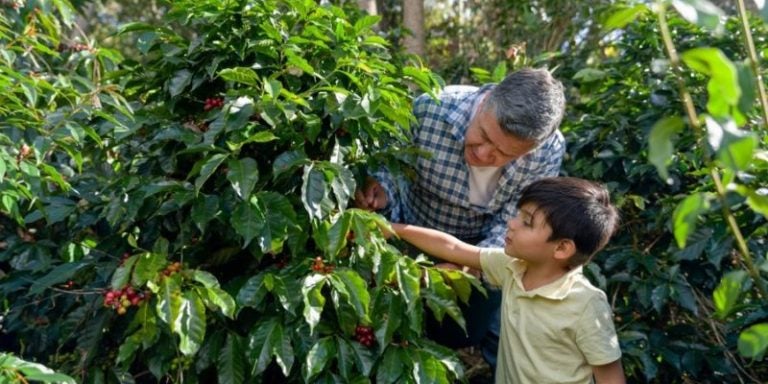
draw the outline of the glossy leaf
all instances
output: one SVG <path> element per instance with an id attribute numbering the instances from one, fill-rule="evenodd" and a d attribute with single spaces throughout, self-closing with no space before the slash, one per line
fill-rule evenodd
<path id="1" fill-rule="evenodd" d="M 198 176 L 195 180 L 195 185 L 196 191 L 200 192 L 199 191 L 205 183 L 227 157 L 227 155 L 223 154 L 213 154 L 213 155 L 203 160 L 199 164 L 200 168 L 200 172 Z"/>
<path id="2" fill-rule="evenodd" d="M 241 199 L 248 200 L 259 177 L 258 165 L 255 160 L 248 158 L 243 158 L 235 160 L 232 159 L 227 162 L 228 168 L 227 177 L 236 193 Z"/>
<path id="3" fill-rule="evenodd" d="M 310 328 L 312 332 L 319 322 L 323 309 L 326 300 L 322 293 L 323 288 L 327 282 L 327 278 L 325 276 L 318 274 L 306 276 L 303 283 L 302 293 L 304 304 L 304 308 L 303 315 Z"/>
<path id="4" fill-rule="evenodd" d="M 763 359 L 768 349 L 768 323 L 763 322 L 753 325 L 740 333 L 738 340 L 738 348 L 739 352 L 742 356 L 750 358 L 756 361 L 759 361 Z"/>
<path id="5" fill-rule="evenodd" d="M 610 31 L 614 29 L 619 29 L 623 28 L 634 21 L 643 13 L 648 11 L 648 6 L 644 4 L 640 4 L 632 7 L 620 7 L 616 6 L 612 13 L 610 14 L 602 24 L 605 31 Z"/>
<path id="6" fill-rule="evenodd" d="M 305 369 L 303 373 L 304 382 L 311 382 L 314 377 L 324 370 L 327 365 L 337 356 L 337 347 L 333 338 L 329 337 L 325 337 L 320 339 L 312 346 L 307 355 Z"/>
<path id="7" fill-rule="evenodd" d="M 696 193 L 686 197 L 684 200 L 679 203 L 674 212 L 673 217 L 673 230 L 676 241 L 679 248 L 684 248 L 686 244 L 689 235 L 695 232 L 700 215 L 708 211 L 710 207 L 711 196 L 704 193 Z"/>
<path id="8" fill-rule="evenodd" d="M 752 133 L 739 130 L 732 121 L 728 121 L 723 124 L 707 116 L 706 119 L 706 125 L 709 143 L 716 151 L 718 160 L 726 167 L 734 171 L 745 170 L 750 164 L 752 160 L 754 151 L 757 147 L 758 143 L 756 138 Z"/>
<path id="9" fill-rule="evenodd" d="M 737 112 L 741 93 L 739 85 L 738 74 L 736 67 L 721 50 L 715 48 L 703 47 L 693 49 L 683 52 L 680 56 L 684 63 L 694 70 L 710 77 L 707 86 L 708 96 L 707 109 L 710 114 L 719 118 L 726 118 Z"/>
<path id="10" fill-rule="evenodd" d="M 716 34 L 721 34 L 723 31 L 723 27 L 725 15 L 722 10 L 708 0 L 672 0 L 672 4 L 681 16 L 687 20 Z"/>
<path id="11" fill-rule="evenodd" d="M 743 289 L 743 285 L 747 276 L 744 271 L 733 271 L 724 275 L 720 282 L 713 293 L 713 301 L 716 315 L 720 318 L 724 318 L 731 314 L 737 305 Z"/>
<path id="12" fill-rule="evenodd" d="M 654 124 L 649 135 L 648 146 L 649 144 L 649 152 L 648 156 L 650 161 L 656 168 L 661 178 L 669 183 L 669 175 L 667 167 L 671 162 L 674 152 L 674 147 L 673 142 L 674 138 L 684 127 L 683 120 L 679 117 L 665 117 Z"/>
<path id="13" fill-rule="evenodd" d="M 222 384 L 240 384 L 245 382 L 246 370 L 247 363 L 245 359 L 246 354 L 244 342 L 241 337 L 234 333 L 227 333 L 226 341 L 222 347 L 216 361 L 217 365 L 218 382 Z"/>

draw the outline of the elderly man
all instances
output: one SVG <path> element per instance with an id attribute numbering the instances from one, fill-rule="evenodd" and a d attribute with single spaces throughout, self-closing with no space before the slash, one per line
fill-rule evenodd
<path id="1" fill-rule="evenodd" d="M 563 87 L 546 69 L 523 69 L 509 75 L 500 83 L 480 87 L 462 86 L 447 86 L 436 100 L 424 94 L 414 100 L 414 113 L 419 123 L 412 129 L 412 141 L 419 148 L 428 152 L 432 156 L 419 158 L 415 167 L 416 176 L 413 180 L 395 179 L 386 171 L 377 172 L 355 195 L 356 207 L 380 211 L 392 221 L 434 228 L 451 234 L 462 240 L 483 247 L 503 247 L 506 221 L 516 215 L 516 204 L 521 190 L 530 183 L 540 178 L 558 175 L 565 148 L 564 139 L 558 128 L 563 116 L 565 103 Z M 470 301 L 471 311 L 464 311 L 467 324 L 468 337 L 461 340 L 456 339 L 457 331 L 435 330 L 434 323 L 428 326 L 431 336 L 444 344 L 454 347 L 478 344 L 491 326 L 483 346 L 483 355 L 494 366 L 499 326 L 499 293 L 492 291 L 487 300 L 475 293 Z"/>

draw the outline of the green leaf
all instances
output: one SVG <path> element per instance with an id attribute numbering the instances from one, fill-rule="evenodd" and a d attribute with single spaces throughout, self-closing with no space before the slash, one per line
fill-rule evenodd
<path id="1" fill-rule="evenodd" d="M 663 118 L 654 124 L 649 135 L 649 160 L 656 168 L 661 178 L 668 183 L 671 181 L 668 173 L 667 166 L 671 163 L 674 152 L 673 138 L 683 129 L 684 125 L 683 120 L 677 116 L 672 117 L 667 117 Z"/>
<path id="2" fill-rule="evenodd" d="M 602 23 L 604 33 L 615 29 L 619 29 L 623 28 L 637 19 L 637 17 L 643 13 L 648 11 L 648 6 L 644 4 L 640 4 L 633 7 L 619 6 L 614 6 L 615 11 L 611 13 L 607 19 Z"/>
<path id="3" fill-rule="evenodd" d="M 203 232 L 208 222 L 216 217 L 220 211 L 219 204 L 219 197 L 215 195 L 206 195 L 200 194 L 193 204 L 190 212 L 191 218 L 199 230 Z"/>
<path id="4" fill-rule="evenodd" d="M 416 383 L 433 384 L 448 384 L 447 371 L 440 361 L 433 356 L 423 351 L 419 351 L 414 354 L 415 358 L 413 364 L 413 374 Z"/>
<path id="5" fill-rule="evenodd" d="M 11 371 L 11 372 L 18 371 L 26 379 L 18 382 L 40 381 L 47 383 L 78 384 L 75 380 L 69 376 L 59 373 L 43 365 L 26 361 L 4 352 L 0 352 L 0 372 Z M 14 374 L 12 382 L 17 382 L 18 377 Z M 0 376 L 0 379 L 5 379 L 5 376 Z"/>
<path id="6" fill-rule="evenodd" d="M 156 310 L 159 318 L 164 322 L 169 325 L 172 332 L 177 332 L 180 325 L 176 322 L 180 315 L 182 300 L 182 296 L 180 284 L 176 276 L 172 275 L 162 279 L 158 288 Z"/>
<path id="7" fill-rule="evenodd" d="M 273 164 L 273 178 L 276 178 L 285 172 L 297 168 L 298 166 L 305 165 L 309 161 L 306 155 L 302 151 L 298 150 L 282 152 L 275 160 Z"/>
<path id="8" fill-rule="evenodd" d="M 312 165 L 304 166 L 304 172 L 301 193 L 301 200 L 310 218 L 322 219 L 329 213 L 329 199 L 327 185 L 324 174 Z"/>
<path id="9" fill-rule="evenodd" d="M 346 209 L 347 204 L 355 192 L 356 188 L 356 184 L 353 173 L 349 169 L 337 164 L 330 164 L 331 169 L 333 170 L 334 176 L 331 182 L 331 187 L 340 210 Z"/>
<path id="10" fill-rule="evenodd" d="M 355 32 L 359 33 L 365 31 L 370 30 L 372 26 L 376 25 L 381 20 L 381 16 L 375 15 L 365 15 L 359 19 L 355 22 L 354 27 Z"/>
<path id="11" fill-rule="evenodd" d="M 201 160 L 200 167 L 200 175 L 196 178 L 195 183 L 196 192 L 200 193 L 199 192 L 202 187 L 208 179 L 218 168 L 223 161 L 226 160 L 227 156 L 226 154 L 215 154 L 205 159 Z"/>
<path id="12" fill-rule="evenodd" d="M 389 345 L 385 350 L 382 358 L 376 372 L 376 383 L 387 384 L 405 382 L 403 377 L 404 373 L 408 372 L 411 366 L 410 360 L 406 355 L 405 351 L 401 347 L 393 345 Z"/>
<path id="13" fill-rule="evenodd" d="M 345 297 L 348 303 L 354 308 L 357 315 L 364 323 L 369 322 L 368 314 L 370 301 L 370 294 L 369 294 L 366 281 L 356 272 L 350 269 L 337 269 L 330 277 L 331 284 L 337 288 L 338 293 Z M 338 289 L 342 287 L 345 289 Z"/>
<path id="14" fill-rule="evenodd" d="M 724 21 L 726 16 L 722 10 L 708 0 L 672 0 L 672 4 L 681 16 L 688 21 L 708 30 L 717 35 L 721 34 L 724 29 Z"/>
<path id="15" fill-rule="evenodd" d="M 228 166 L 229 170 L 227 174 L 227 178 L 230 182 L 237 195 L 244 200 L 248 200 L 259 177 L 259 171 L 257 162 L 251 158 L 243 158 L 241 159 L 230 159 L 228 162 Z"/>
<path id="16" fill-rule="evenodd" d="M 123 261 L 121 266 L 116 269 L 112 277 L 110 286 L 114 290 L 120 290 L 130 282 L 131 276 L 131 272 L 135 263 L 136 263 L 138 257 L 135 255 L 129 257 Z"/>
<path id="17" fill-rule="evenodd" d="M 293 66 L 308 74 L 312 75 L 316 75 L 315 69 L 311 65 L 307 60 L 290 50 L 286 50 L 285 53 L 288 63 L 288 65 Z"/>
<path id="18" fill-rule="evenodd" d="M 143 286 L 148 281 L 152 280 L 157 277 L 160 271 L 165 267 L 168 262 L 167 258 L 163 254 L 155 253 L 146 252 L 135 255 L 136 261 L 132 280 L 132 284 L 135 286 Z"/>
<path id="19" fill-rule="evenodd" d="M 762 189 L 756 191 L 746 186 L 742 185 L 736 185 L 736 191 L 743 196 L 746 197 L 747 203 L 751 209 L 758 213 L 762 214 L 764 217 L 768 218 L 768 190 Z"/>
<path id="20" fill-rule="evenodd" d="M 291 344 L 291 335 L 280 325 L 272 335 L 271 343 L 273 347 L 272 352 L 275 357 L 277 363 L 280 367 L 284 376 L 289 377 L 295 358 L 294 350 Z"/>
<path id="21" fill-rule="evenodd" d="M 720 49 L 708 47 L 690 49 L 681 54 L 681 58 L 691 69 L 711 77 L 707 84 L 708 96 L 707 109 L 709 113 L 716 117 L 727 118 L 738 111 L 738 106 L 741 95 L 741 90 L 739 86 L 738 72 L 736 67 Z"/>
<path id="22" fill-rule="evenodd" d="M 325 369 L 325 368 L 336 355 L 336 343 L 332 337 L 320 338 L 312 347 L 307 354 L 304 375 L 304 381 L 309 382 L 319 373 Z"/>
<path id="23" fill-rule="evenodd" d="M 269 273 L 263 272 L 250 278 L 246 282 L 241 288 L 237 296 L 236 301 L 242 306 L 258 307 L 268 291 L 267 287 L 265 285 L 265 278 L 272 275 Z"/>
<path id="24" fill-rule="evenodd" d="M 761 361 L 765 355 L 766 351 L 768 348 L 768 323 L 759 323 L 749 327 L 740 334 L 738 340 L 738 348 L 739 352 L 742 356 L 750 358 L 756 361 Z"/>
<path id="25" fill-rule="evenodd" d="M 742 288 L 747 276 L 746 271 L 733 271 L 725 274 L 716 288 L 713 293 L 713 300 L 716 315 L 721 319 L 726 318 L 734 309 L 737 305 L 742 292 Z"/>
<path id="26" fill-rule="evenodd" d="M 71 27 L 76 22 L 75 17 L 76 13 L 74 8 L 69 1 L 65 0 L 53 0 L 53 3 L 61 16 L 61 20 L 67 27 Z"/>
<path id="27" fill-rule="evenodd" d="M 248 345 L 248 356 L 253 365 L 251 372 L 254 375 L 258 375 L 265 370 L 272 359 L 272 352 L 273 348 L 272 341 L 272 334 L 281 326 L 275 318 L 270 318 L 265 321 L 254 324 L 253 330 L 249 336 Z"/>
<path id="28" fill-rule="evenodd" d="M 326 276 L 319 274 L 312 274 L 307 276 L 304 280 L 302 288 L 302 293 L 304 304 L 304 309 L 303 314 L 307 323 L 309 324 L 311 333 L 319 322 L 323 309 L 326 300 L 322 293 L 322 289 L 325 285 L 327 281 Z"/>
<path id="29" fill-rule="evenodd" d="M 244 342 L 241 337 L 234 333 L 230 332 L 227 335 L 226 341 L 218 354 L 217 365 L 218 383 L 223 384 L 240 384 L 245 382 L 246 366 L 246 356 Z"/>
<path id="30" fill-rule="evenodd" d="M 403 257 L 398 260 L 395 268 L 398 285 L 402 293 L 409 310 L 414 310 L 419 302 L 420 292 L 420 269 L 412 259 Z"/>
<path id="31" fill-rule="evenodd" d="M 705 118 L 709 144 L 715 149 L 719 162 L 725 167 L 737 172 L 747 169 L 752 161 L 754 152 L 758 145 L 757 139 L 753 133 L 745 131 L 739 130 L 733 121 L 729 120 L 722 124 L 708 116 Z"/>
<path id="32" fill-rule="evenodd" d="M 71 279 L 79 270 L 88 265 L 88 263 L 76 262 L 74 263 L 66 263 L 53 268 L 51 271 L 41 278 L 35 279 L 29 290 L 29 294 L 37 295 L 53 285 L 65 282 Z"/>
<path id="33" fill-rule="evenodd" d="M 248 85 L 252 87 L 257 87 L 259 78 L 257 73 L 253 69 L 245 67 L 238 67 L 234 68 L 229 68 L 219 71 L 218 75 L 225 80 Z"/>
<path id="34" fill-rule="evenodd" d="M 590 68 L 583 68 L 576 73 L 573 77 L 573 79 L 583 83 L 588 83 L 598 81 L 606 77 L 606 72 L 598 69 Z"/>
<path id="35" fill-rule="evenodd" d="M 254 237 L 260 234 L 266 223 L 266 218 L 265 214 L 258 203 L 258 198 L 255 196 L 251 196 L 250 200 L 239 202 L 232 213 L 231 224 L 235 230 L 243 239 L 243 249 L 245 249 Z"/>
<path id="36" fill-rule="evenodd" d="M 699 215 L 706 212 L 710 209 L 710 205 L 711 195 L 703 193 L 695 193 L 686 197 L 676 208 L 673 215 L 673 232 L 679 248 L 685 248 L 688 236 L 695 232 Z"/>
<path id="37" fill-rule="evenodd" d="M 347 235 L 349 232 L 351 221 L 351 216 L 345 213 L 338 218 L 338 219 L 325 234 L 327 237 L 326 241 L 320 243 L 326 243 L 327 245 L 324 250 L 326 255 L 333 260 L 347 244 Z M 315 231 L 317 236 L 321 231 Z"/>
<path id="38" fill-rule="evenodd" d="M 194 356 L 199 349 L 205 337 L 206 323 L 206 315 L 205 306 L 202 300 L 195 291 L 188 291 L 183 293 L 179 309 L 179 316 L 174 320 L 176 332 L 181 338 L 179 346 L 179 350 L 186 356 Z"/>
<path id="39" fill-rule="evenodd" d="M 168 89 L 171 97 L 174 97 L 184 92 L 189 85 L 191 81 L 193 75 L 188 69 L 184 69 L 176 72 L 169 82 Z"/>

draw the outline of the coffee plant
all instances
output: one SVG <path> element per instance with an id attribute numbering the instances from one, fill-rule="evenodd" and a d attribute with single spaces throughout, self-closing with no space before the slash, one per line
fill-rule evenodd
<path id="1" fill-rule="evenodd" d="M 379 229 L 388 225 L 380 215 L 347 207 L 353 192 L 368 170 L 386 166 L 405 175 L 416 152 L 407 144 L 412 88 L 432 93 L 440 86 L 439 78 L 397 51 L 370 29 L 379 20 L 354 10 L 308 1 L 174 1 L 161 27 L 136 22 L 122 27 L 119 33 L 136 35 L 140 57 L 128 59 L 78 35 L 71 6 L 65 1 L 32 1 L 1 16 L 2 84 L 9 89 L 0 96 L 2 215 L 0 252 L 3 348 L 64 371 L 84 383 L 139 382 L 239 383 L 274 382 L 453 382 L 465 375 L 455 352 L 426 339 L 422 331 L 425 309 L 464 324 L 456 300 L 466 300 L 478 281 L 460 272 L 435 269 L 426 259 L 407 257 L 382 237 Z"/>

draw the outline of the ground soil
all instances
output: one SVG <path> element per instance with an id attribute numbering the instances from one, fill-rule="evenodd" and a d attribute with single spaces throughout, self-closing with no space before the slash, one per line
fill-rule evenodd
<path id="1" fill-rule="evenodd" d="M 493 375 L 490 367 L 484 360 L 478 347 L 470 347 L 468 348 L 463 348 L 458 350 L 459 357 L 464 364 L 466 370 L 466 374 L 469 384 L 493 384 Z"/>

